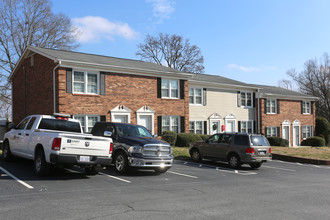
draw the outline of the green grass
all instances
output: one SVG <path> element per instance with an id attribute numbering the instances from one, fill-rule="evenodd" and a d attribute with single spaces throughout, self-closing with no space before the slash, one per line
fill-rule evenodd
<path id="1" fill-rule="evenodd" d="M 330 160 L 330 147 L 302 147 L 298 148 L 286 147 L 272 147 L 272 153 L 277 154 L 291 156 L 305 158 L 313 159 L 326 160 Z"/>
<path id="2" fill-rule="evenodd" d="M 190 159 L 189 148 L 190 147 L 173 147 L 173 155 L 175 159 L 184 160 L 188 160 Z"/>

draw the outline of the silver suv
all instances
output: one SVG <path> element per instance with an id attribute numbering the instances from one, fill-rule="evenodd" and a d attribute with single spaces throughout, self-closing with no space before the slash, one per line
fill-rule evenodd
<path id="1" fill-rule="evenodd" d="M 257 134 L 235 133 L 219 133 L 212 136 L 204 141 L 196 142 L 192 143 L 190 149 L 190 154 L 193 161 L 199 162 L 203 159 L 207 159 L 211 160 L 228 162 L 231 167 L 237 169 L 243 164 L 249 164 L 253 168 L 259 168 L 263 162 L 271 161 L 271 148 L 267 139 L 263 135 Z"/>

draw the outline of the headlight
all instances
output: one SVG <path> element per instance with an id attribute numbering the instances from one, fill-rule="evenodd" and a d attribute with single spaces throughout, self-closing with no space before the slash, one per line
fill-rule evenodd
<path id="1" fill-rule="evenodd" d="M 129 153 L 142 153 L 142 147 L 140 146 L 131 146 L 128 150 Z"/>

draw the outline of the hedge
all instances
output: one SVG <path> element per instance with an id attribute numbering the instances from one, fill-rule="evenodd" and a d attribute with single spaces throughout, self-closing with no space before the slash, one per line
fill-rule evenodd
<path id="1" fill-rule="evenodd" d="M 315 131 L 315 135 L 321 137 L 323 137 L 325 140 L 325 144 L 328 145 L 330 140 L 330 124 L 326 118 L 322 117 L 318 117 L 316 118 Z"/>
<path id="2" fill-rule="evenodd" d="M 289 141 L 285 139 L 278 137 L 270 136 L 272 137 L 267 137 L 268 140 L 270 145 L 272 146 L 276 146 L 287 147 L 289 146 Z"/>
<path id="3" fill-rule="evenodd" d="M 325 139 L 321 137 L 312 136 L 314 137 L 310 137 L 302 141 L 301 145 L 303 146 L 307 146 L 318 147 L 325 146 Z"/>
<path id="4" fill-rule="evenodd" d="M 172 146 L 175 146 L 177 138 L 177 133 L 172 131 L 164 131 L 162 134 L 162 140 L 166 141 L 167 142 Z"/>
<path id="5" fill-rule="evenodd" d="M 211 137 L 211 135 L 200 134 L 199 136 L 200 136 L 202 140 L 205 140 Z"/>
<path id="6" fill-rule="evenodd" d="M 201 139 L 200 135 L 191 133 L 180 133 L 176 135 L 178 136 L 177 137 L 176 146 L 181 147 L 189 147 L 190 145 L 190 143 L 197 141 L 202 141 L 202 137 Z"/>

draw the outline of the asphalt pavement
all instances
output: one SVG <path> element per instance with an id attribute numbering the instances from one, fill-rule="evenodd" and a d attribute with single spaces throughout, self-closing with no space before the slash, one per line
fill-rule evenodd
<path id="1" fill-rule="evenodd" d="M 75 167 L 68 169 L 56 169 L 47 177 L 38 177 L 34 175 L 31 161 L 18 159 L 13 162 L 7 163 L 0 160 L 0 219 L 151 219 L 294 219 L 330 219 L 330 166 L 321 166 L 306 164 L 284 162 L 276 160 L 264 164 L 258 169 L 252 169 L 248 166 L 244 166 L 239 170 L 230 169 L 227 164 L 212 162 L 194 163 L 187 161 L 176 161 L 173 167 L 165 174 L 157 174 L 152 171 L 135 171 L 125 175 L 118 175 L 113 168 L 103 169 L 97 176 L 87 176 L 82 169 Z"/>

